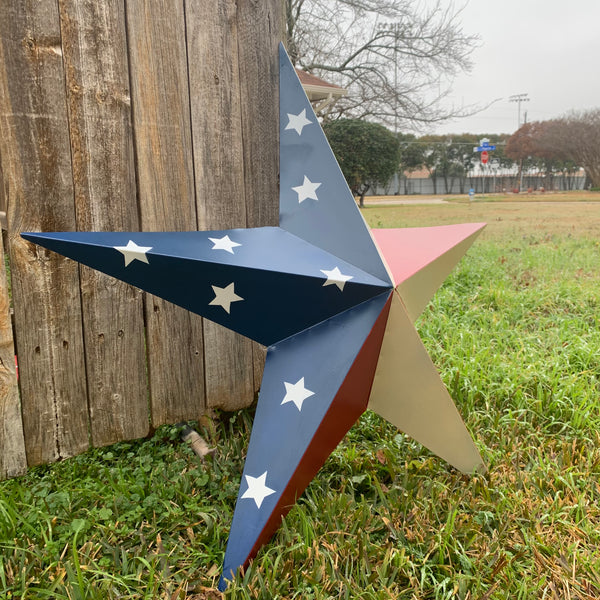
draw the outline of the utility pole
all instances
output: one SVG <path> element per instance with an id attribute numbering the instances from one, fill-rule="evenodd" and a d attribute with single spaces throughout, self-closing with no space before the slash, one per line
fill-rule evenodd
<path id="1" fill-rule="evenodd" d="M 521 123 L 521 103 L 526 102 L 530 100 L 527 93 L 520 94 L 516 94 L 509 97 L 509 102 L 516 102 L 518 106 L 518 123 L 517 130 L 520 129 Z M 519 191 L 522 191 L 523 185 L 523 159 L 521 159 L 519 165 L 519 173 L 518 177 L 519 181 Z M 527 114 L 525 111 L 525 121 L 526 123 Z"/>
<path id="2" fill-rule="evenodd" d="M 526 102 L 530 100 L 527 93 L 513 95 L 509 97 L 509 102 L 516 102 L 518 105 L 518 124 L 517 129 L 519 129 L 521 125 L 521 103 Z"/>
<path id="3" fill-rule="evenodd" d="M 400 24 L 397 22 L 391 22 L 389 23 L 383 23 L 382 30 L 391 32 L 394 36 L 394 92 L 395 96 L 394 109 L 394 134 L 398 140 L 398 102 L 397 98 L 398 80 L 398 39 L 400 28 Z M 398 170 L 395 175 L 396 190 L 395 195 L 399 195 L 400 191 L 400 174 Z"/>

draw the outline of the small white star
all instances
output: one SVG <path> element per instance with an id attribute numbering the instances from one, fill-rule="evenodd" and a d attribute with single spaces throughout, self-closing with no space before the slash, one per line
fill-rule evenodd
<path id="1" fill-rule="evenodd" d="M 303 128 L 307 125 L 312 124 L 312 121 L 306 118 L 306 109 L 304 109 L 297 115 L 287 113 L 289 121 L 285 129 L 288 130 L 294 129 L 301 136 Z"/>
<path id="2" fill-rule="evenodd" d="M 321 186 L 321 183 L 315 183 L 311 182 L 305 174 L 303 183 L 301 186 L 291 187 L 298 195 L 298 202 L 301 203 L 308 198 L 319 201 L 316 193 L 316 189 Z"/>
<path id="3" fill-rule="evenodd" d="M 343 291 L 345 283 L 346 282 L 353 278 L 353 276 L 345 275 L 342 274 L 337 266 L 331 270 L 325 270 L 321 269 L 321 272 L 327 276 L 327 279 L 323 286 L 335 285 L 342 291 Z"/>
<path id="4" fill-rule="evenodd" d="M 281 405 L 292 401 L 295 404 L 299 411 L 301 411 L 304 400 L 313 395 L 313 392 L 305 388 L 304 383 L 304 376 L 297 383 L 293 384 L 286 382 L 284 382 L 286 393 Z"/>
<path id="5" fill-rule="evenodd" d="M 266 482 L 267 470 L 260 477 L 253 477 L 245 474 L 246 481 L 248 485 L 248 488 L 240 498 L 250 498 L 254 500 L 259 510 L 265 497 L 266 497 L 276 492 L 272 489 L 266 486 Z"/>
<path id="6" fill-rule="evenodd" d="M 150 251 L 153 247 L 145 247 L 139 246 L 130 239 L 127 246 L 123 246 L 115 247 L 114 248 L 123 254 L 125 262 L 125 267 L 127 267 L 132 261 L 137 260 L 144 263 L 149 264 L 146 256 L 146 252 Z"/>
<path id="7" fill-rule="evenodd" d="M 223 238 L 207 238 L 214 243 L 212 250 L 224 250 L 234 255 L 233 248 L 236 247 L 241 246 L 241 244 L 231 240 L 227 234 Z"/>
<path id="8" fill-rule="evenodd" d="M 217 286 L 211 286 L 216 297 L 208 304 L 220 306 L 229 314 L 230 312 L 230 306 L 232 302 L 244 300 L 243 298 L 234 293 L 234 281 L 224 288 L 221 288 Z"/>

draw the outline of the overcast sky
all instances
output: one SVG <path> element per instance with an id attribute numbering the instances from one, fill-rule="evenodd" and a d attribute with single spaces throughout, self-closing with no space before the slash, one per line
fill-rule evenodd
<path id="1" fill-rule="evenodd" d="M 544 120 L 559 116 L 570 110 L 600 107 L 600 0 L 469 0 L 462 13 L 461 19 L 465 33 L 480 35 L 481 45 L 472 55 L 474 66 L 470 74 L 458 76 L 453 85 L 453 103 L 458 104 L 474 104 L 485 105 L 496 98 L 503 98 L 481 114 L 434 127 L 432 133 L 511 133 L 517 129 L 517 104 L 508 102 L 508 96 L 526 93 L 531 100 L 521 103 L 521 124 L 527 110 L 527 121 Z M 454 5 L 462 6 L 459 0 Z M 452 0 L 441 0 L 450 4 Z"/>

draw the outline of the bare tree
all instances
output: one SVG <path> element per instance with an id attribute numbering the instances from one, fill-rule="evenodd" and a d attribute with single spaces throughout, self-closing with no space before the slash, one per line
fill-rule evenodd
<path id="1" fill-rule="evenodd" d="M 546 169 L 548 173 L 554 167 L 553 162 L 561 161 L 556 168 L 563 170 L 573 169 L 575 165 L 583 167 L 592 187 L 600 187 L 600 108 L 583 111 L 574 111 L 561 118 L 552 120 L 525 124 L 510 137 L 506 149 L 506 153 L 509 157 L 522 160 L 536 158 L 546 162 Z"/>
<path id="2" fill-rule="evenodd" d="M 470 56 L 479 38 L 464 33 L 460 23 L 461 10 L 440 0 L 432 0 L 426 4 L 413 0 L 286 0 L 287 47 L 292 61 L 297 67 L 349 89 L 350 93 L 333 104 L 325 117 L 331 119 L 343 116 L 376 120 L 396 129 L 428 124 L 474 112 L 473 107 L 449 107 L 445 103 L 453 77 L 471 68 Z"/>
<path id="3" fill-rule="evenodd" d="M 564 155 L 583 167 L 592 187 L 600 189 L 600 108 L 583 111 L 573 111 L 556 122 L 556 138 L 561 145 Z"/>

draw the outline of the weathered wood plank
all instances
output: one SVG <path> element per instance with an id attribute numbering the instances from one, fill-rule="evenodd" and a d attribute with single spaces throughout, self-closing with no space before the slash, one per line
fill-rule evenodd
<path id="1" fill-rule="evenodd" d="M 0 153 L 0 229 L 7 230 L 6 211 L 6 197 L 5 184 L 3 175 L 2 170 L 2 159 Z"/>
<path id="2" fill-rule="evenodd" d="M 2 165 L 1 152 L 0 154 L 0 212 L 2 216 L 2 228 L 6 230 L 6 196 L 4 180 L 2 169 Z"/>
<path id="3" fill-rule="evenodd" d="M 148 231 L 170 230 L 174 231 L 197 229 L 194 181 L 184 11 L 183 0 L 166 4 L 161 0 L 127 0 L 127 17 L 138 179 L 142 230 Z M 146 299 L 146 320 L 148 340 L 148 369 L 150 381 L 152 421 L 153 426 L 198 418 L 205 410 L 202 318 L 149 294 Z"/>
<path id="4" fill-rule="evenodd" d="M 186 18 L 196 193 L 200 229 L 247 227 L 241 119 L 242 117 L 238 59 L 236 2 L 232 0 L 208 0 L 201 2 L 186 2 Z M 251 403 L 254 397 L 252 345 L 249 340 L 205 320 L 204 325 L 205 373 L 207 406 L 235 410 Z"/>
<path id="5" fill-rule="evenodd" d="M 77 228 L 84 231 L 139 230 L 130 100 L 125 20 L 123 0 L 100 2 L 93 0 L 59 0 L 63 56 L 65 67 Z M 134 288 L 82 265 L 80 273 L 91 434 L 93 446 L 102 446 L 121 440 L 145 436 L 149 430 L 142 293 Z"/>
<path id="6" fill-rule="evenodd" d="M 280 0 L 262 0 L 258 2 L 238 2 L 237 21 L 237 34 L 242 126 L 245 198 L 247 210 L 247 223 L 248 227 L 277 226 L 279 221 L 279 80 L 278 45 L 282 38 L 283 26 L 282 6 Z"/>
<path id="7" fill-rule="evenodd" d="M 16 345 L 19 358 L 24 432 L 28 465 L 39 464 L 80 453 L 88 447 L 87 402 L 78 268 L 76 264 L 26 242 L 18 236 L 21 231 L 74 230 L 75 226 L 71 161 L 57 2 L 52 0 L 24 3 L 0 0 L 0 149 L 8 212 L 10 257 L 16 328 Z"/>
<path id="8" fill-rule="evenodd" d="M 242 2 L 238 4 L 237 16 L 238 46 L 241 105 L 245 195 L 248 227 L 269 226 L 278 226 L 279 218 L 279 80 L 278 45 L 283 35 L 283 8 L 280 0 L 263 0 L 259 2 Z M 266 352 L 265 348 L 255 342 L 253 346 L 254 386 L 257 392 L 262 378 Z"/>
<path id="9" fill-rule="evenodd" d="M 17 476 L 23 474 L 27 467 L 21 411 L 14 357 L 15 356 L 8 290 L 2 239 L 0 232 L 0 479 Z"/>

